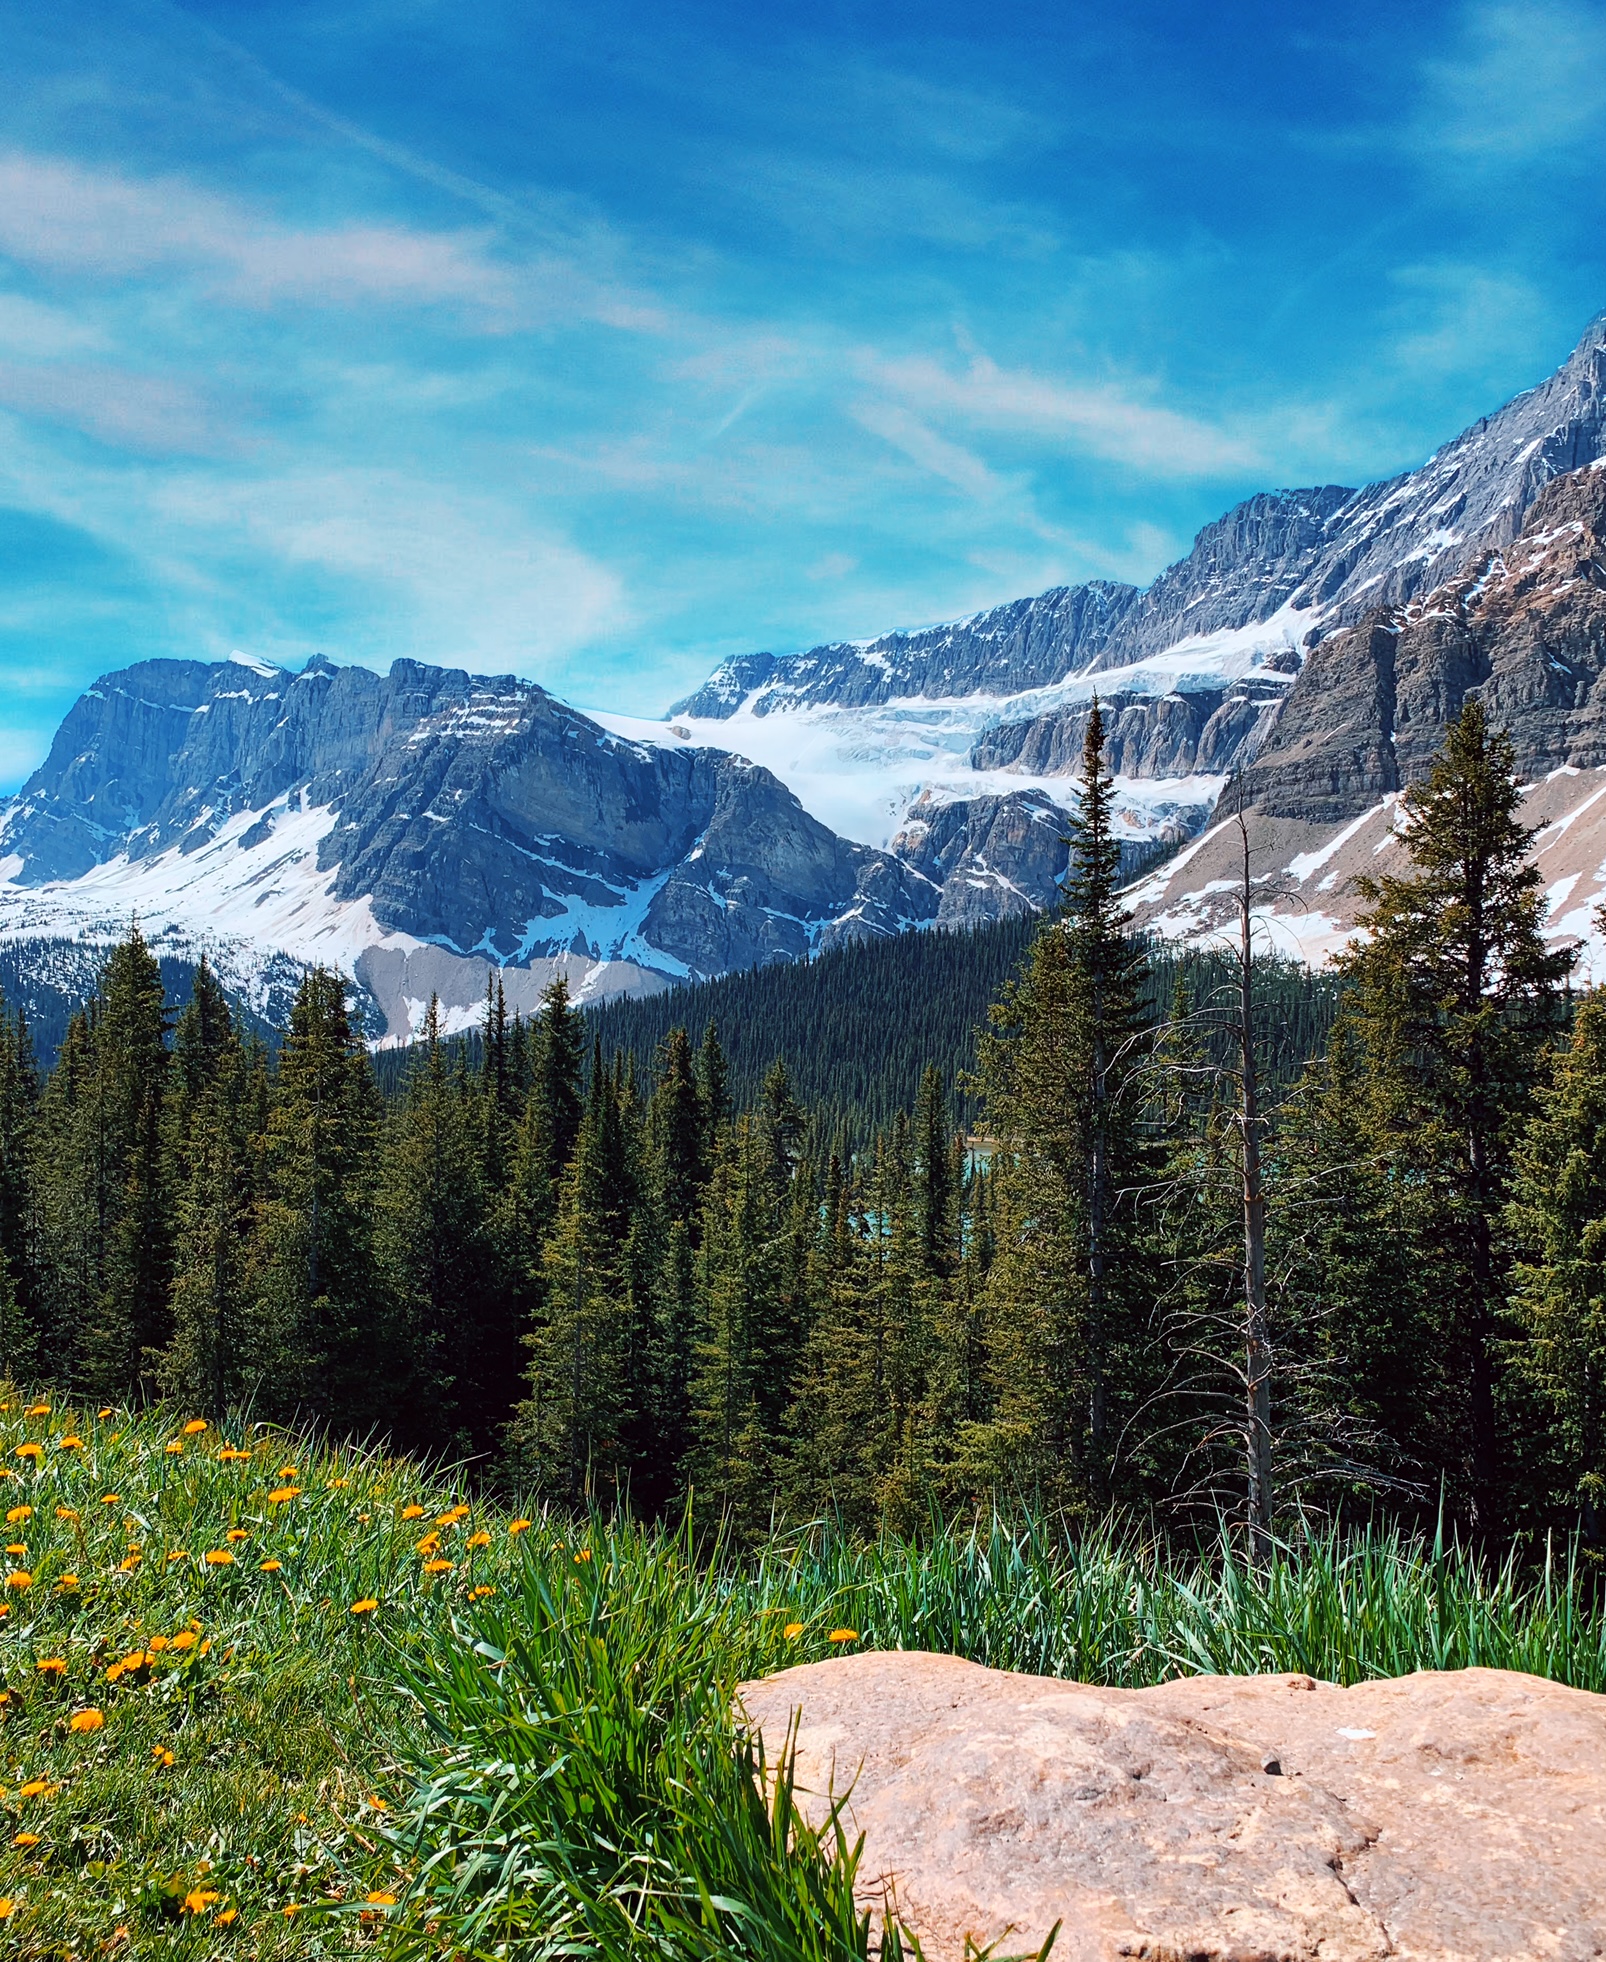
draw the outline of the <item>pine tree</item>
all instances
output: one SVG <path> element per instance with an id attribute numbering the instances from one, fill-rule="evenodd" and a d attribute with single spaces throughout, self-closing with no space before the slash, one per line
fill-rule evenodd
<path id="1" fill-rule="evenodd" d="M 1597 991 L 1580 1003 L 1570 1043 L 1557 1058 L 1552 1081 L 1538 1091 L 1535 1113 L 1516 1151 L 1507 1223 L 1521 1254 L 1513 1270 L 1512 1306 L 1520 1336 L 1516 1358 L 1539 1392 L 1570 1480 L 1586 1542 L 1598 1548 L 1606 1540 L 1606 998 Z"/>
<path id="2" fill-rule="evenodd" d="M 168 1071 L 164 989 L 158 964 L 136 928 L 107 958 L 93 1003 L 73 1021 L 41 1103 L 34 1167 L 34 1214 L 46 1268 L 44 1313 L 51 1363 L 65 1378 L 100 1396 L 135 1396 L 149 1380 L 156 1353 L 168 1342 L 172 1213 L 164 1138 L 164 1100 Z"/>
<path id="3" fill-rule="evenodd" d="M 1393 1066 L 1416 1095 L 1421 1120 L 1412 1138 L 1415 1176 L 1435 1182 L 1446 1229 L 1433 1252 L 1445 1315 L 1438 1335 L 1456 1359 L 1467 1448 L 1461 1480 L 1475 1517 L 1487 1529 L 1500 1509 L 1495 1328 L 1507 1285 L 1496 1230 L 1506 1193 L 1512 1146 L 1526 1112 L 1543 1048 L 1560 1015 L 1560 988 L 1576 958 L 1543 942 L 1543 877 L 1526 855 L 1531 832 L 1517 818 L 1521 797 L 1510 738 L 1489 730 L 1481 701 L 1471 696 L 1450 729 L 1426 779 L 1405 793 L 1403 842 L 1416 870 L 1357 883 L 1367 904 L 1358 921 L 1365 938 L 1339 965 L 1356 990 L 1358 1016 L 1394 1031 L 1389 1048 Z"/>
<path id="4" fill-rule="evenodd" d="M 451 1070 L 439 1033 L 438 1003 L 432 998 L 403 1108 L 390 1126 L 379 1197 L 380 1255 L 398 1317 L 398 1331 L 407 1367 L 403 1405 L 406 1435 L 433 1448 L 488 1449 L 510 1409 L 517 1332 L 505 1328 L 493 1285 L 494 1271 L 474 1091 L 467 1078 Z"/>
<path id="5" fill-rule="evenodd" d="M 249 1280 L 251 1235 L 258 1196 L 264 1109 L 258 1090 L 259 1061 L 248 1053 L 221 993 L 203 963 L 193 995 L 175 1030 L 173 1088 L 169 1110 L 176 1226 L 171 1309 L 174 1333 L 161 1359 L 160 1378 L 163 1390 L 205 1410 L 215 1425 L 256 1387 L 271 1362 Z"/>
<path id="6" fill-rule="evenodd" d="M 312 1417 L 341 1429 L 392 1420 L 399 1362 L 376 1264 L 374 1224 L 379 1110 L 368 1062 L 348 1013 L 345 982 L 339 974 L 317 968 L 303 977 L 269 1095 L 263 1154 L 263 1190 L 250 1243 L 250 1284 L 261 1307 L 267 1356 L 259 1399 L 270 1415 Z"/>
<path id="7" fill-rule="evenodd" d="M 522 1465 L 540 1490 L 574 1506 L 593 1498 L 619 1503 L 629 1490 L 640 1447 L 642 1411 L 651 1402 L 650 1355 L 632 1268 L 631 1238 L 637 1201 L 638 1148 L 620 1077 L 607 1071 L 596 1054 L 571 1161 L 560 1185 L 555 1220 L 543 1251 L 543 1289 L 535 1324 L 527 1334 L 529 1394 L 516 1412 L 511 1434 Z"/>
<path id="8" fill-rule="evenodd" d="M 1020 978 L 1006 987 L 978 1048 L 978 1075 L 989 1128 L 997 1139 L 997 1251 L 988 1284 L 993 1412 L 989 1426 L 973 1436 L 985 1476 L 1069 1498 L 1103 1500 L 1114 1487 L 1112 1404 L 1127 1396 L 1119 1366 L 1145 1292 L 1135 1227 L 1135 1193 L 1145 1162 L 1132 1083 L 1140 1060 L 1142 951 L 1132 939 L 1116 885 L 1119 851 L 1109 828 L 1113 785 L 1104 766 L 1102 716 L 1095 702 L 1088 719 L 1065 911 L 1037 936 Z"/>
<path id="9" fill-rule="evenodd" d="M 19 1382 L 39 1370 L 42 1360 L 37 1296 L 36 1259 L 30 1201 L 30 1168 L 35 1139 L 39 1086 L 27 1020 L 21 1012 L 12 1017 L 0 1002 L 0 1376 Z"/>

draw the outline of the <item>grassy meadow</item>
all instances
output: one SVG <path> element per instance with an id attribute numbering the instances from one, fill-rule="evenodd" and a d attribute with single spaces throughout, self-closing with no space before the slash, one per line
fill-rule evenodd
<path id="1" fill-rule="evenodd" d="M 16 1957 L 336 1955 L 844 1958 L 899 1952 L 852 1904 L 853 1849 L 836 1830 L 813 1836 L 789 1813 L 784 1775 L 773 1810 L 759 1802 L 754 1748 L 732 1720 L 731 1690 L 743 1677 L 865 1646 L 943 1649 L 991 1664 L 1114 1684 L 1147 1684 L 1181 1672 L 1299 1670 L 1339 1680 L 1477 1663 L 1513 1667 L 1606 1691 L 1606 1625 L 1594 1590 L 1560 1558 L 1536 1571 L 1481 1568 L 1454 1551 L 1383 1535 L 1312 1534 L 1253 1569 L 1225 1541 L 1182 1559 L 1113 1529 L 1074 1540 L 1050 1525 L 992 1523 L 865 1545 L 817 1528 L 736 1553 L 690 1532 L 511 1512 L 407 1461 L 244 1424 L 217 1430 L 183 1412 L 92 1410 L 0 1389 L 0 1504 L 8 1526 L 0 1639 L 0 1942 Z"/>

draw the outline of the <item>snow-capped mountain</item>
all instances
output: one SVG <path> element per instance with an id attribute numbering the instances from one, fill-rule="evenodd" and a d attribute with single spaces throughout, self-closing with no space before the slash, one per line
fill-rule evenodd
<path id="1" fill-rule="evenodd" d="M 1089 702 L 1104 703 L 1125 850 L 1135 871 L 1157 846 L 1187 846 L 1135 891 L 1142 919 L 1168 933 L 1211 933 L 1225 876 L 1223 813 L 1244 809 L 1260 855 L 1308 893 L 1276 919 L 1289 943 L 1318 959 L 1348 933 L 1347 867 L 1356 853 L 1388 849 L 1395 800 L 1473 687 L 1517 730 L 1550 854 L 1605 850 L 1586 814 L 1606 792 L 1606 741 L 1594 733 L 1606 644 L 1602 454 L 1606 317 L 1555 375 L 1388 484 L 1265 493 L 1229 511 L 1145 591 L 1100 582 L 1014 602 L 948 625 L 728 663 L 661 721 L 576 711 L 532 683 L 398 661 L 386 677 L 317 659 L 297 676 L 254 662 L 147 661 L 104 676 L 69 712 L 45 763 L 0 817 L 0 940 L 111 939 L 134 917 L 174 955 L 206 952 L 236 987 L 264 1004 L 311 961 L 336 964 L 368 991 L 387 1040 L 406 1039 L 435 993 L 454 1027 L 473 1019 L 492 968 L 525 1009 L 559 968 L 589 997 L 798 956 L 848 938 L 1028 910 L 1051 902 L 1066 864 L 1066 825 Z M 1582 932 L 1584 867 L 1569 862 L 1556 881 L 1557 931 Z"/>
<path id="2" fill-rule="evenodd" d="M 46 761 L 0 820 L 0 937 L 115 936 L 135 915 L 157 945 L 204 952 L 241 986 L 272 975 L 275 962 L 335 964 L 367 987 L 391 1039 L 410 1033 L 434 993 L 458 1022 L 475 1015 L 490 967 L 506 968 L 512 1004 L 529 1008 L 559 965 L 583 996 L 632 991 L 804 953 L 852 936 L 895 931 L 936 915 L 940 891 L 905 861 L 844 841 L 807 814 L 775 776 L 743 758 L 688 744 L 640 744 L 610 733 L 530 683 L 398 662 L 386 677 L 317 660 L 296 676 L 253 662 L 150 661 L 104 677 L 69 711 Z"/>
<path id="3" fill-rule="evenodd" d="M 1228 777 L 1249 767 L 1273 729 L 1309 647 L 1373 609 L 1401 605 L 1436 586 L 1480 553 L 1512 541 L 1544 485 L 1606 452 L 1606 316 L 1600 317 L 1554 376 L 1468 429 L 1418 469 L 1362 489 L 1332 486 L 1257 494 L 1201 530 L 1190 552 L 1143 590 L 1101 582 L 1057 590 L 947 624 L 788 655 L 756 654 L 727 663 L 669 713 L 689 734 L 754 756 L 782 774 L 816 816 L 864 843 L 889 845 L 917 800 L 989 799 L 1028 789 L 1064 802 L 1079 756 L 1087 706 L 1096 691 L 1105 707 L 1124 815 L 1134 837 L 1163 842 L 1199 829 Z"/>

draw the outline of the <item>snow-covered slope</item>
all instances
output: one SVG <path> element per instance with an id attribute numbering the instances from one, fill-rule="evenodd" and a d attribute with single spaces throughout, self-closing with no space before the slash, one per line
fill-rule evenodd
<path id="1" fill-rule="evenodd" d="M 1435 586 L 1477 553 L 1510 542 L 1548 482 L 1598 459 L 1606 446 L 1606 316 L 1601 316 L 1556 374 L 1464 432 L 1417 469 L 1360 490 L 1331 486 L 1257 494 L 1201 530 L 1190 552 L 1143 591 L 1103 583 L 1060 589 L 949 623 L 785 655 L 758 654 L 729 661 L 667 717 L 692 739 L 714 739 L 775 769 L 816 815 L 866 842 L 887 843 L 920 798 L 990 798 L 1033 789 L 1063 803 L 1078 762 L 1087 704 L 1095 688 L 1106 705 L 1111 751 L 1131 823 L 1143 829 L 1155 797 L 1168 808 L 1157 831 L 1173 828 L 1180 809 L 1206 815 L 1205 785 L 1249 767 L 1268 739 L 1307 649 L 1375 607 L 1402 604 Z"/>

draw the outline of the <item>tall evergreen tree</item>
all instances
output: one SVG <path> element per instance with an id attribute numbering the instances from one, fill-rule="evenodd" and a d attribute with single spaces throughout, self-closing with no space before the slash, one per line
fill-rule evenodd
<path id="1" fill-rule="evenodd" d="M 192 996 L 175 1029 L 173 1083 L 169 1111 L 176 1226 L 171 1307 L 173 1332 L 159 1369 L 163 1389 L 205 1409 L 215 1425 L 253 1389 L 271 1363 L 250 1281 L 250 1246 L 261 1168 L 261 1126 L 265 1113 L 256 1080 L 261 1060 L 248 1053 L 220 990 L 203 963 Z"/>
<path id="2" fill-rule="evenodd" d="M 1103 763 L 1103 719 L 1096 701 L 1088 717 L 1065 909 L 1035 940 L 1020 978 L 1007 986 L 979 1045 L 978 1068 L 987 1122 L 999 1146 L 996 1193 L 998 1246 L 989 1281 L 989 1343 L 994 1396 L 991 1423 L 973 1439 L 991 1476 L 1070 1498 L 1101 1500 L 1113 1490 L 1113 1403 L 1127 1396 L 1120 1360 L 1132 1339 L 1143 1283 L 1135 1236 L 1135 1191 L 1145 1162 L 1132 1081 L 1140 1060 L 1142 951 L 1133 939 L 1117 887 L 1119 852 L 1110 828 L 1113 784 Z"/>
<path id="3" fill-rule="evenodd" d="M 48 1268 L 46 1317 L 54 1368 L 95 1395 L 124 1397 L 139 1393 L 171 1331 L 168 1307 L 172 1218 L 163 1117 L 169 1060 L 164 990 L 159 967 L 137 927 L 109 955 L 93 1002 L 72 1024 L 41 1106 L 34 1181 L 35 1215 Z"/>
<path id="4" fill-rule="evenodd" d="M 450 1068 L 439 1034 L 438 1003 L 432 999 L 404 1105 L 391 1124 L 380 1192 L 380 1252 L 395 1304 L 408 1369 L 403 1404 L 407 1436 L 435 1448 L 488 1449 L 510 1409 L 517 1331 L 505 1328 L 494 1290 L 492 1249 L 472 1086 Z"/>
<path id="5" fill-rule="evenodd" d="M 583 1504 L 588 1496 L 615 1502 L 625 1496 L 637 1466 L 643 1408 L 651 1401 L 650 1365 L 631 1247 L 639 1174 L 639 1139 L 633 1135 L 634 1113 L 624 1106 L 622 1081 L 595 1056 L 574 1152 L 560 1186 L 555 1219 L 543 1251 L 544 1283 L 534 1325 L 527 1334 L 529 1394 L 516 1412 L 512 1435 L 523 1465 L 540 1489 L 569 1504 Z"/>
<path id="6" fill-rule="evenodd" d="M 1417 1106 L 1411 1140 L 1414 1176 L 1436 1183 L 1442 1230 L 1432 1251 L 1444 1312 L 1439 1338 L 1455 1357 L 1467 1450 L 1459 1481 L 1480 1524 L 1489 1528 L 1500 1514 L 1495 1325 L 1507 1288 L 1497 1233 L 1516 1135 L 1526 1114 L 1543 1047 L 1558 1023 L 1562 985 L 1576 957 L 1543 941 L 1543 877 L 1527 856 L 1530 831 L 1518 819 L 1521 796 L 1510 739 L 1489 729 L 1481 701 L 1469 696 L 1424 781 L 1405 793 L 1403 843 L 1415 870 L 1362 882 L 1361 942 L 1339 964 L 1356 991 L 1356 1015 L 1388 1036 L 1370 1043 L 1373 1054 L 1387 1054 Z"/>
<path id="7" fill-rule="evenodd" d="M 27 1020 L 21 1012 L 11 1015 L 0 1001 L 0 1374 L 18 1382 L 39 1369 L 42 1360 L 38 1314 L 36 1263 L 29 1179 L 40 1090 Z"/>
<path id="8" fill-rule="evenodd" d="M 1578 1008 L 1571 1041 L 1558 1057 L 1551 1082 L 1539 1090 L 1535 1114 L 1517 1148 L 1507 1223 L 1520 1253 L 1512 1275 L 1518 1362 L 1539 1390 L 1587 1543 L 1598 1548 L 1606 1541 L 1606 997 L 1595 991 Z"/>
<path id="9" fill-rule="evenodd" d="M 261 1305 L 272 1367 L 258 1395 L 272 1415 L 305 1415 L 341 1428 L 390 1422 L 396 1385 L 385 1298 L 377 1272 L 374 1231 L 379 1109 L 368 1062 L 348 1013 L 345 982 L 338 973 L 317 968 L 303 978 L 272 1083 L 263 1150 L 263 1188 L 250 1248 L 251 1284 Z"/>

